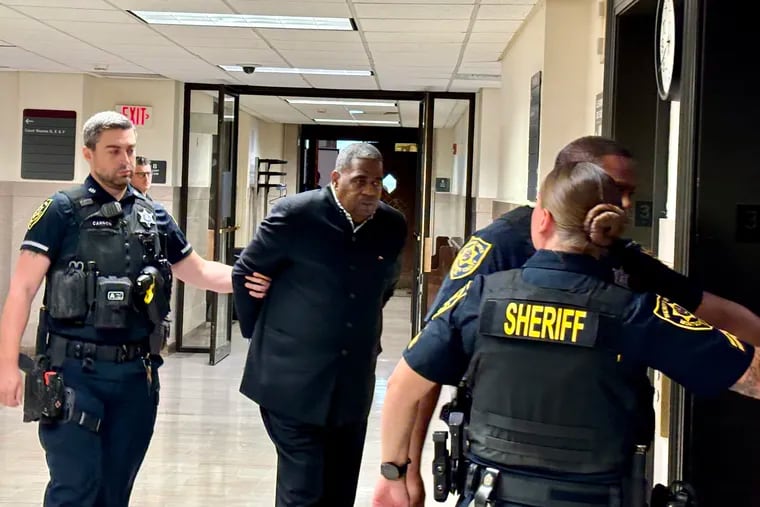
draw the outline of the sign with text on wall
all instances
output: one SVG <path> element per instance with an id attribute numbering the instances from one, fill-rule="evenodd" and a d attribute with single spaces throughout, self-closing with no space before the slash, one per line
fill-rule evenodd
<path id="1" fill-rule="evenodd" d="M 152 107 L 148 106 L 132 105 L 117 105 L 116 110 L 131 120 L 135 126 L 149 128 L 152 126 L 152 118 L 153 114 Z"/>
<path id="2" fill-rule="evenodd" d="M 166 184 L 167 173 L 167 162 L 164 160 L 151 160 L 152 179 L 152 183 Z"/>
<path id="3" fill-rule="evenodd" d="M 74 175 L 76 148 L 76 112 L 65 110 L 50 110 L 24 109 L 22 119 L 21 178 L 26 179 L 59 180 L 64 181 L 73 179 Z"/>

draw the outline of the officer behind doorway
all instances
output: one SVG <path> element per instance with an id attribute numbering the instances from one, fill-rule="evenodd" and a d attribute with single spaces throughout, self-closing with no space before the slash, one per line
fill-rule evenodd
<path id="1" fill-rule="evenodd" d="M 136 132 L 130 120 L 115 112 L 101 112 L 88 119 L 84 126 L 84 156 L 91 170 L 83 185 L 55 194 L 41 205 L 29 222 L 0 322 L 0 405 L 15 406 L 21 402 L 22 381 L 17 365 L 21 338 L 34 298 L 44 278 L 47 313 L 41 320 L 48 330 L 47 351 L 53 369 L 62 375 L 65 386 L 73 391 L 65 400 L 72 404 L 60 420 L 40 420 L 39 437 L 46 454 L 50 475 L 43 505 L 127 507 L 132 486 L 151 439 L 157 411 L 160 357 L 151 355 L 146 338 L 168 310 L 168 300 L 172 276 L 200 288 L 226 294 L 231 292 L 231 266 L 205 260 L 195 253 L 172 218 L 160 204 L 149 201 L 128 184 L 135 164 Z"/>
<path id="2" fill-rule="evenodd" d="M 384 165 L 379 151 L 370 144 L 354 143 L 339 152 L 330 186 L 279 199 L 236 264 L 232 275 L 242 336 L 252 337 L 240 391 L 259 404 L 263 420 L 278 453 L 276 500 L 277 507 L 326 506 L 353 507 L 375 380 L 374 376 L 382 328 L 382 308 L 393 293 L 399 274 L 399 258 L 407 232 L 403 215 L 380 201 Z M 242 287 L 244 274 L 254 272 L 273 278 L 262 305 L 248 297 L 247 287 Z"/>
<path id="3" fill-rule="evenodd" d="M 745 307 L 707 292 L 686 277 L 674 271 L 646 253 L 634 242 L 619 239 L 605 255 L 605 261 L 615 272 L 618 282 L 638 291 L 648 291 L 661 294 L 714 325 L 743 337 L 756 345 L 760 345 L 760 319 Z M 426 321 L 449 299 L 476 276 L 521 267 L 535 251 L 530 239 L 530 221 L 532 207 L 522 206 L 503 215 L 484 228 L 474 233 L 460 251 L 427 314 Z M 599 136 L 585 136 L 571 142 L 561 150 L 556 159 L 556 166 L 590 161 L 603 168 L 615 181 L 622 194 L 622 207 L 627 210 L 631 207 L 636 184 L 635 163 L 630 152 L 614 140 Z M 407 479 L 413 499 L 412 505 L 421 507 L 424 497 L 420 472 L 420 457 L 429 422 L 438 399 L 440 388 L 436 386 L 420 404 L 410 452 L 412 461 Z"/>
<path id="4" fill-rule="evenodd" d="M 474 505 L 552 505 L 562 499 L 562 506 L 627 505 L 624 490 L 635 446 L 652 440 L 651 425 L 645 442 L 640 441 L 652 402 L 652 391 L 646 375 L 647 367 L 659 370 L 697 395 L 715 395 L 727 389 L 760 399 L 760 357 L 755 348 L 725 331 L 718 330 L 666 298 L 650 293 L 637 293 L 616 284 L 607 264 L 599 261 L 602 254 L 621 234 L 626 220 L 618 187 L 600 167 L 587 163 L 556 167 L 544 180 L 531 221 L 531 237 L 538 250 L 522 268 L 476 277 L 442 306 L 419 335 L 411 341 L 389 381 L 382 417 L 382 445 L 383 477 L 377 482 L 374 507 L 406 507 L 409 501 L 405 481 L 388 479 L 407 459 L 416 403 L 436 384 L 455 384 L 466 374 L 472 393 L 472 408 L 466 433 L 468 458 L 477 471 L 459 505 L 466 505 L 477 492 L 480 498 Z"/>

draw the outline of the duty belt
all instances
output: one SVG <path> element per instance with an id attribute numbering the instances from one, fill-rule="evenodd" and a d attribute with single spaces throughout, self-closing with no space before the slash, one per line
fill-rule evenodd
<path id="1" fill-rule="evenodd" d="M 109 345 L 80 341 L 58 335 L 50 335 L 49 350 L 49 354 L 53 363 L 59 363 L 64 357 L 79 359 L 89 359 L 93 361 L 100 361 L 120 363 L 133 360 L 144 357 L 149 353 L 149 347 L 147 343 L 134 343 L 119 345 Z"/>
<path id="2" fill-rule="evenodd" d="M 465 492 L 465 496 L 472 498 L 474 507 L 488 507 L 501 505 L 505 503 L 539 507 L 621 507 L 621 487 L 615 484 L 598 484 L 564 481 L 550 478 L 540 477 L 471 464 L 469 470 Z"/>

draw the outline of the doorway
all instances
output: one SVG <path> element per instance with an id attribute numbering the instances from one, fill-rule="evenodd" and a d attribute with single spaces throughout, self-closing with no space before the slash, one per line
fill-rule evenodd
<path id="1" fill-rule="evenodd" d="M 183 169 L 179 223 L 195 248 L 207 258 L 231 264 L 238 252 L 251 238 L 273 201 L 290 193 L 308 190 L 317 186 L 319 140 L 309 134 L 326 127 L 323 122 L 345 123 L 343 132 L 333 140 L 376 140 L 385 157 L 396 187 L 392 192 L 387 185 L 384 200 L 407 216 L 409 235 L 403 259 L 404 271 L 400 285 L 412 291 L 410 318 L 414 334 L 419 330 L 429 300 L 433 299 L 442 270 L 439 254 L 453 248 L 472 232 L 473 218 L 472 173 L 475 93 L 445 93 L 339 90 L 186 84 L 183 148 Z M 175 335 L 178 351 L 208 353 L 211 365 L 229 355 L 234 314 L 230 297 L 204 293 L 178 283 Z M 375 112 L 339 105 L 344 102 L 384 103 L 387 110 Z M 358 134 L 367 126 L 380 129 L 384 134 Z M 404 134 L 391 141 L 393 127 Z M 346 116 L 322 119 L 328 112 Z M 287 115 L 285 120 L 277 122 L 280 113 Z M 330 110 L 337 101 L 339 111 Z"/>

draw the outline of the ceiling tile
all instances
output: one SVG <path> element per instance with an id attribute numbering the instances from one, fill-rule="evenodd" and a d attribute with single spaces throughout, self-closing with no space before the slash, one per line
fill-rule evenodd
<path id="1" fill-rule="evenodd" d="M 308 87 L 309 85 L 302 79 L 300 75 L 288 74 L 253 74 L 235 73 L 237 78 L 246 85 L 261 86 L 292 87 Z"/>
<path id="2" fill-rule="evenodd" d="M 33 53 L 20 48 L 11 47 L 9 48 L 0 48 L 0 65 L 21 70 L 49 70 L 55 72 L 70 72 L 74 69 L 56 61 Z"/>
<path id="3" fill-rule="evenodd" d="M 423 4 L 427 5 L 432 4 L 450 4 L 473 5 L 476 0 L 384 0 L 383 3 L 392 4 Z M 378 3 L 378 0 L 352 0 L 354 4 L 373 3 Z"/>
<path id="4" fill-rule="evenodd" d="M 275 41 L 281 40 L 290 41 L 301 41 L 308 42 L 312 41 L 321 42 L 332 42 L 343 43 L 362 42 L 358 31 L 331 31 L 309 30 L 262 29 L 257 30 L 260 36 L 276 45 Z"/>
<path id="5" fill-rule="evenodd" d="M 454 80 L 451 85 L 451 91 L 476 91 L 481 88 L 501 88 L 501 81 L 485 80 Z"/>
<path id="6" fill-rule="evenodd" d="M 351 89 L 374 90 L 378 88 L 374 77 L 344 76 L 325 76 L 309 75 L 305 78 L 315 87 L 320 88 Z"/>
<path id="7" fill-rule="evenodd" d="M 224 1 L 220 0 L 110 0 L 113 4 L 122 9 L 154 11 L 189 12 L 210 13 L 220 14 L 223 13 L 232 13 L 231 9 L 225 5 Z M 38 0 L 41 2 L 46 0 Z"/>
<path id="8" fill-rule="evenodd" d="M 430 19 L 432 13 L 437 20 L 451 20 L 470 19 L 474 5 L 439 5 L 435 6 L 435 12 L 431 13 L 431 5 L 389 5 L 386 3 L 369 3 L 355 5 L 357 14 L 363 26 L 366 19 Z"/>
<path id="9" fill-rule="evenodd" d="M 351 18 L 351 13 L 345 1 L 341 2 L 326 2 L 315 0 L 310 0 L 307 9 L 302 1 L 272 0 L 228 0 L 228 4 L 237 12 L 241 14 L 269 15 L 290 16 L 303 16 L 347 18 Z M 309 13 L 304 13 L 306 8 Z"/>
<path id="10" fill-rule="evenodd" d="M 535 5 L 537 2 L 537 0 L 481 0 L 481 5 L 505 5 L 503 4 L 512 5 Z"/>
<path id="11" fill-rule="evenodd" d="M 89 9 L 110 9 L 114 7 L 103 0 L 4 0 L 3 4 L 11 6 L 31 6 L 54 7 L 80 8 Z"/>
<path id="12" fill-rule="evenodd" d="M 58 7 L 18 7 L 18 10 L 31 17 L 45 21 L 82 21 L 102 23 L 139 23 L 139 21 L 125 12 L 114 9 L 78 9 Z"/>
<path id="13" fill-rule="evenodd" d="M 458 69 L 458 73 L 463 74 L 479 74 L 500 75 L 502 71 L 502 62 L 477 62 L 465 63 L 463 62 Z"/>
<path id="14" fill-rule="evenodd" d="M 520 21 L 524 20 L 533 7 L 532 5 L 510 5 L 504 4 L 502 5 L 481 5 L 478 12 L 477 19 L 490 20 L 515 20 Z"/>
<path id="15" fill-rule="evenodd" d="M 350 52 L 364 52 L 364 47 L 359 39 L 354 42 L 345 42 L 341 43 L 331 42 L 318 42 L 314 41 L 306 43 L 299 41 L 283 41 L 285 40 L 272 41 L 272 45 L 279 51 L 283 52 L 307 49 L 316 52 L 329 52 L 333 54 L 341 54 L 345 51 Z"/>
<path id="16" fill-rule="evenodd" d="M 499 43 L 505 48 L 508 41 L 511 37 L 511 34 L 497 33 L 489 33 L 473 33 L 470 35 L 469 42 L 472 43 Z"/>
<path id="17" fill-rule="evenodd" d="M 271 66 L 274 65 L 283 65 L 285 61 L 273 51 L 269 49 L 250 49 L 189 47 L 188 50 L 212 63 L 217 64 L 231 65 L 242 64 L 251 64 Z"/>
<path id="18" fill-rule="evenodd" d="M 393 42 L 446 43 L 462 43 L 466 34 L 463 32 L 420 33 L 416 32 L 404 32 L 399 30 L 395 32 L 380 32 L 364 31 L 365 38 L 371 45 L 375 42 Z"/>
<path id="19" fill-rule="evenodd" d="M 5 18 L 12 18 L 17 19 L 26 17 L 24 14 L 20 13 L 13 9 L 0 5 L 0 19 Z"/>
<path id="20" fill-rule="evenodd" d="M 418 20 L 400 19 L 396 20 L 382 19 L 370 19 L 366 20 L 360 20 L 361 29 L 368 32 L 405 32 L 403 31 L 422 33 L 443 33 L 460 32 L 464 33 L 467 29 L 469 23 L 469 19 L 455 20 L 438 20 L 434 19 Z"/>
<path id="21" fill-rule="evenodd" d="M 475 32 L 498 33 L 511 33 L 516 32 L 521 25 L 523 21 L 499 20 L 494 21 L 492 20 L 481 20 L 479 19 L 475 21 L 472 31 Z"/>
<path id="22" fill-rule="evenodd" d="M 373 55 L 377 53 L 405 53 L 413 51 L 420 51 L 455 52 L 459 52 L 461 48 L 461 43 L 428 43 L 406 42 L 400 42 L 375 42 L 369 43 L 369 48 Z"/>

